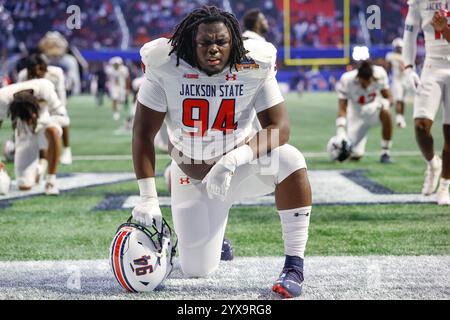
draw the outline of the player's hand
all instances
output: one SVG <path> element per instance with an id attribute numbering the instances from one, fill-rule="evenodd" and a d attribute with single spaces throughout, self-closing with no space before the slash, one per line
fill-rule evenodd
<path id="1" fill-rule="evenodd" d="M 412 89 L 415 93 L 420 84 L 421 84 L 420 78 L 416 72 L 411 68 L 407 68 L 404 72 L 405 76 L 405 84 L 408 89 Z"/>
<path id="2" fill-rule="evenodd" d="M 226 161 L 226 154 L 222 159 L 217 162 L 206 176 L 203 181 L 206 185 L 206 190 L 209 198 L 212 199 L 217 198 L 224 201 L 228 193 L 231 184 L 231 180 L 234 173 L 236 167 Z"/>
<path id="3" fill-rule="evenodd" d="M 396 117 L 396 123 L 399 128 L 402 128 L 400 129 L 406 128 L 406 122 L 403 115 L 401 114 L 397 114 Z"/>
<path id="4" fill-rule="evenodd" d="M 231 183 L 232 177 L 237 167 L 251 162 L 253 158 L 253 152 L 250 146 L 246 145 L 246 144 L 231 151 L 221 158 L 212 168 L 203 180 L 202 182 L 206 184 L 206 189 L 209 199 L 217 198 L 224 201 L 228 193 Z"/>
<path id="5" fill-rule="evenodd" d="M 139 204 L 133 209 L 132 214 L 133 219 L 137 221 L 140 224 L 144 226 L 151 226 L 154 222 L 156 225 L 158 230 L 160 230 L 162 223 L 162 214 L 159 206 L 159 202 L 157 198 L 147 198 L 141 197 L 141 203 Z"/>
<path id="6" fill-rule="evenodd" d="M 446 15 L 446 12 L 442 11 L 438 11 L 437 13 L 436 11 L 432 19 L 431 23 L 433 27 L 437 32 L 441 32 L 448 27 L 448 23 Z"/>

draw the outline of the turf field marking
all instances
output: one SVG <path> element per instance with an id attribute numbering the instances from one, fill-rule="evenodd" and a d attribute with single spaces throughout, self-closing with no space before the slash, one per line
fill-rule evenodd
<path id="1" fill-rule="evenodd" d="M 73 161 L 115 161 L 132 160 L 132 155 L 87 155 L 85 156 L 73 156 Z M 400 157 L 421 156 L 421 153 L 418 151 L 400 151 L 394 152 L 393 150 L 392 155 L 394 157 Z M 324 152 L 306 152 L 302 154 L 307 158 L 318 158 L 329 157 L 328 153 Z M 160 160 L 171 160 L 170 156 L 167 154 L 157 154 L 156 158 Z M 379 157 L 381 153 L 377 152 L 366 152 L 364 156 L 371 157 Z"/>
<path id="2" fill-rule="evenodd" d="M 436 195 L 424 196 L 420 194 L 397 194 L 365 177 L 363 171 L 359 170 L 309 170 L 308 174 L 313 192 L 313 203 L 316 205 L 330 205 L 367 204 L 411 203 L 436 203 Z M 234 206 L 271 206 L 275 205 L 275 199 L 273 195 L 269 195 L 260 197 L 245 199 L 235 203 Z M 130 209 L 135 207 L 139 202 L 139 196 L 131 196 L 126 199 L 121 208 L 113 208 L 103 204 L 110 209 Z M 159 202 L 161 206 L 170 206 L 170 197 L 166 196 L 159 196 Z"/>
<path id="3" fill-rule="evenodd" d="M 71 173 L 67 174 L 58 175 L 58 178 L 56 182 L 60 191 L 67 191 L 81 188 L 121 182 L 135 180 L 135 173 Z M 6 195 L 0 196 L 0 201 L 5 200 L 10 200 L 33 196 L 40 195 L 45 193 L 45 182 L 43 181 L 38 185 L 34 187 L 29 191 L 20 191 L 17 186 L 15 179 L 11 184 L 10 192 Z"/>
<path id="4" fill-rule="evenodd" d="M 51 261 L 0 262 L 0 299 L 146 299 L 219 299 L 266 300 L 272 298 L 270 291 L 272 283 L 278 276 L 283 264 L 283 257 L 237 257 L 233 261 L 221 262 L 218 270 L 208 277 L 202 279 L 186 278 L 181 272 L 176 258 L 176 267 L 163 286 L 152 293 L 128 294 L 117 283 L 107 260 Z M 450 274 L 447 269 L 450 264 L 450 256 L 363 256 L 355 257 L 341 256 L 337 257 L 329 256 L 325 257 L 319 256 L 307 257 L 305 261 L 305 280 L 301 299 L 373 299 L 377 300 L 394 299 L 418 299 L 422 300 L 439 299 L 450 300 Z"/>

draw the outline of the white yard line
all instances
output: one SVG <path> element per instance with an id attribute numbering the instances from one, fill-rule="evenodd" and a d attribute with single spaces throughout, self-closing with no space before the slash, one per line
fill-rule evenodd
<path id="1" fill-rule="evenodd" d="M 270 288 L 281 270 L 283 263 L 283 257 L 261 257 L 239 258 L 229 262 L 221 262 L 219 269 L 209 277 L 202 279 L 184 278 L 178 266 L 166 282 L 164 287 L 157 291 L 144 294 L 128 294 L 119 286 L 110 270 L 108 260 L 0 262 L 0 299 L 172 299 L 241 299 L 262 300 L 271 299 Z M 323 257 L 306 257 L 305 264 L 305 278 L 302 299 L 418 299 L 422 300 L 435 299 L 450 299 L 450 256 L 397 256 Z"/>
<path id="2" fill-rule="evenodd" d="M 132 155 L 86 155 L 84 156 L 73 156 L 73 161 L 113 161 L 132 160 Z M 395 157 L 421 156 L 421 153 L 418 151 L 392 151 L 392 156 Z M 328 154 L 325 152 L 307 152 L 303 153 L 306 158 L 317 158 L 328 157 Z M 170 160 L 170 156 L 167 154 L 158 154 L 156 157 L 161 160 Z M 364 156 L 371 157 L 379 157 L 381 153 L 377 152 L 368 152 Z"/>

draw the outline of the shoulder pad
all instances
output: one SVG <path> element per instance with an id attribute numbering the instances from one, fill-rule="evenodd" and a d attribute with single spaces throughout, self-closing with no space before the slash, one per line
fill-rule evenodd
<path id="1" fill-rule="evenodd" d="M 169 54 L 172 48 L 168 41 L 170 40 L 166 38 L 160 38 L 147 43 L 140 49 L 140 54 L 142 62 L 146 69 L 156 68 L 168 62 L 170 58 Z"/>
<path id="2" fill-rule="evenodd" d="M 375 65 L 376 66 L 373 66 L 374 73 L 374 77 L 378 79 L 381 78 L 387 77 L 387 73 L 383 67 Z"/>
<path id="3" fill-rule="evenodd" d="M 248 39 L 244 41 L 244 47 L 249 51 L 247 56 L 255 60 L 259 64 L 260 64 L 264 67 L 271 67 L 275 63 L 276 59 L 277 49 L 269 42 L 258 40 L 252 39 Z"/>

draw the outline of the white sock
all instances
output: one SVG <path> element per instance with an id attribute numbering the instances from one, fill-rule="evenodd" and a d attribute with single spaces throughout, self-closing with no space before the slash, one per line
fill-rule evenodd
<path id="1" fill-rule="evenodd" d="M 56 174 L 47 174 L 46 181 L 47 183 L 51 183 L 51 184 L 55 185 L 56 179 Z"/>
<path id="2" fill-rule="evenodd" d="M 439 156 L 435 154 L 433 158 L 429 161 L 427 161 L 427 164 L 433 168 L 434 168 L 438 167 L 440 158 L 439 157 Z"/>
<path id="3" fill-rule="evenodd" d="M 297 256 L 303 259 L 307 241 L 308 237 L 308 230 L 312 206 L 286 210 L 279 210 L 278 212 L 281 220 L 285 255 L 293 256 Z"/>
<path id="4" fill-rule="evenodd" d="M 383 154 L 390 154 L 390 149 L 392 146 L 392 140 L 381 140 L 382 155 Z"/>
<path id="5" fill-rule="evenodd" d="M 450 183 L 450 179 L 445 179 L 441 177 L 440 179 L 439 188 L 440 191 L 447 191 L 449 189 Z"/>

